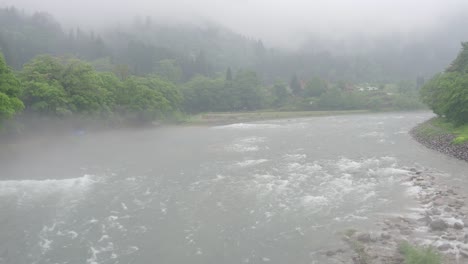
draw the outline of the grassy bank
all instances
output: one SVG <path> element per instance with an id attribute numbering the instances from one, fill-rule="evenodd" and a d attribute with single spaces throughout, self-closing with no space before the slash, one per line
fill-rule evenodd
<path id="1" fill-rule="evenodd" d="M 355 114 L 370 113 L 370 110 L 349 110 L 345 111 L 266 111 L 244 112 L 235 112 L 213 113 L 206 113 L 198 114 L 193 116 L 189 116 L 183 124 L 196 125 L 203 125 L 220 124 L 244 122 L 278 119 L 296 118 L 305 117 L 332 116 L 330 115 L 342 115 Z"/>
<path id="2" fill-rule="evenodd" d="M 439 118 L 434 118 L 420 125 L 418 129 L 420 133 L 424 136 L 431 138 L 438 137 L 444 135 L 449 135 L 453 136 L 452 144 L 462 144 L 468 141 L 468 124 L 463 126 L 455 126 L 444 118 L 438 117 Z"/>
<path id="3" fill-rule="evenodd" d="M 440 264 L 442 263 L 440 255 L 433 249 L 429 247 L 419 247 L 412 245 L 407 242 L 403 242 L 400 246 L 399 250 L 404 257 L 405 264 Z"/>
<path id="4" fill-rule="evenodd" d="M 411 130 L 411 134 L 415 140 L 427 147 L 462 160 L 468 161 L 468 125 L 462 126 L 455 126 L 448 122 L 443 118 L 433 118 L 417 126 Z"/>

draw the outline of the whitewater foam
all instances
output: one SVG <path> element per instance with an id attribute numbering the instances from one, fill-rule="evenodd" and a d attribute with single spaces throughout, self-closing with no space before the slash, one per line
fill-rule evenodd
<path id="1" fill-rule="evenodd" d="M 250 123 L 236 123 L 234 124 L 219 126 L 211 127 L 214 129 L 240 129 L 244 130 L 253 129 L 269 129 L 282 127 L 280 125 L 276 124 L 270 124 Z"/>
<path id="2" fill-rule="evenodd" d="M 34 199 L 44 196 L 56 193 L 58 194 L 71 195 L 83 192 L 89 189 L 93 184 L 97 182 L 97 177 L 90 175 L 86 175 L 77 178 L 63 179 L 28 180 L 14 180 L 0 181 L 0 196 L 16 196 L 23 199 L 27 198 Z"/>
<path id="3" fill-rule="evenodd" d="M 268 161 L 267 159 L 260 159 L 256 160 L 245 160 L 237 163 L 236 165 L 240 167 L 249 167 L 257 165 L 264 163 Z"/>

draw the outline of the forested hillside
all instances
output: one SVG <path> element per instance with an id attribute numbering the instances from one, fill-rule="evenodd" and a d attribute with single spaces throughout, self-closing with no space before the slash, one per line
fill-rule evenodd
<path id="1" fill-rule="evenodd" d="M 351 110 L 356 109 L 389 110 L 417 109 L 423 107 L 417 98 L 418 90 L 429 76 L 440 69 L 451 51 L 440 47 L 451 46 L 450 41 L 435 40 L 433 34 L 424 39 L 432 42 L 402 40 L 404 36 L 396 36 L 392 39 L 367 40 L 340 45 L 338 41 L 311 40 L 295 51 L 272 48 L 261 40 L 248 38 L 221 26 L 209 22 L 189 25 L 154 22 L 151 18 L 137 19 L 132 24 L 114 24 L 101 31 L 84 30 L 77 27 L 65 28 L 48 13 L 29 14 L 12 7 L 0 9 L 0 51 L 5 57 L 1 61 L 3 79 L 0 88 L 2 98 L 1 119 L 7 119 L 20 112 L 22 116 L 45 116 L 53 118 L 63 118 L 81 116 L 104 119 L 113 122 L 142 123 L 167 119 L 178 119 L 187 114 L 218 111 L 251 111 L 261 109 L 296 110 Z"/>
<path id="2" fill-rule="evenodd" d="M 243 68 L 256 71 L 259 77 L 269 85 L 278 80 L 287 80 L 295 74 L 304 79 L 317 75 L 330 81 L 361 82 L 397 82 L 403 80 L 416 80 L 417 76 L 428 78 L 443 68 L 455 54 L 460 37 L 468 33 L 461 27 L 454 27 L 464 21 L 448 21 L 446 25 L 433 31 L 411 36 L 401 33 L 394 33 L 377 38 L 352 36 L 345 40 L 332 40 L 320 35 L 311 36 L 301 48 L 295 51 L 270 48 L 268 44 L 258 39 L 247 38 L 217 24 L 207 22 L 196 24 L 183 24 L 155 22 L 149 17 L 136 20 L 130 24 L 109 25 L 105 30 L 96 31 L 79 29 L 79 27 L 65 28 L 50 15 L 46 13 L 29 14 L 12 7 L 0 9 L 0 46 L 8 63 L 15 69 L 21 69 L 22 65 L 37 55 L 45 53 L 62 56 L 66 54 L 92 62 L 98 70 L 108 70 L 116 65 L 123 64 L 128 65 L 131 74 L 142 75 L 166 70 L 174 67 L 181 71 L 180 80 L 186 81 L 197 74 L 212 76 L 224 72 L 229 67 L 235 70 Z"/>

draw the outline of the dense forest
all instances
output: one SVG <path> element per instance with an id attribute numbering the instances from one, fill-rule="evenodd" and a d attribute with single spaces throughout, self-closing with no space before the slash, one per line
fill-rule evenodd
<path id="1" fill-rule="evenodd" d="M 456 58 L 443 73 L 438 74 L 425 84 L 421 90 L 422 101 L 430 107 L 436 114 L 445 118 L 456 125 L 461 125 L 468 124 L 468 42 L 464 42 L 462 45 L 462 50 Z"/>
<path id="2" fill-rule="evenodd" d="M 431 76 L 447 54 L 434 54 L 433 50 L 422 45 L 395 46 L 383 45 L 380 50 L 373 49 L 367 54 L 360 53 L 350 54 L 344 48 L 339 52 L 330 52 L 338 47 L 330 44 L 329 49 L 311 48 L 312 40 L 296 51 L 269 48 L 260 40 L 254 40 L 235 33 L 221 26 L 208 23 L 204 25 L 172 25 L 153 22 L 151 18 L 137 19 L 131 25 L 115 25 L 98 33 L 78 28 L 65 29 L 48 13 L 29 14 L 12 7 L 0 9 L 0 51 L 3 55 L 0 60 L 0 116 L 2 120 L 18 117 L 38 116 L 59 119 L 74 117 L 98 118 L 110 123 L 145 123 L 157 120 L 177 120 L 188 114 L 218 111 L 251 111 L 261 109 L 300 110 L 346 110 L 350 109 L 395 110 L 415 109 L 423 107 L 417 96 L 426 76 Z M 416 62 L 426 66 L 416 67 Z"/>

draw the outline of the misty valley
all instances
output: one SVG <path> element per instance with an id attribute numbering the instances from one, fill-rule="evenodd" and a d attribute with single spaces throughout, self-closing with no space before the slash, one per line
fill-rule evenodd
<path id="1" fill-rule="evenodd" d="M 259 0 L 231 3 L 200 0 L 191 8 L 184 1 L 146 3 L 138 0 L 113 2 L 115 11 L 104 12 L 98 2 L 93 10 L 69 12 L 64 3 L 21 1 L 0 3 L 0 264 L 54 264 L 207 263 L 414 264 L 468 263 L 468 45 L 462 1 L 452 0 L 445 5 L 427 4 L 425 14 L 407 11 L 409 2 L 373 5 L 367 0 L 354 0 L 356 6 L 344 13 L 346 3 L 294 0 L 286 8 L 281 1 L 266 4 Z M 386 10 L 401 20 L 383 19 Z M 303 10 L 312 10 L 317 17 L 308 19 Z"/>

